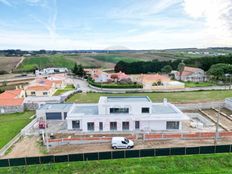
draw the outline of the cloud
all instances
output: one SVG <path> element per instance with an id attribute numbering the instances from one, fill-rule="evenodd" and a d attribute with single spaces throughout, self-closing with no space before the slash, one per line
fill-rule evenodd
<path id="1" fill-rule="evenodd" d="M 231 36 L 232 38 L 232 1 L 230 0 L 184 0 L 183 6 L 185 11 L 188 16 L 194 18 L 192 19 L 200 20 L 204 20 L 205 22 L 205 36 L 209 38 L 211 38 L 210 41 L 217 42 L 220 44 L 222 43 L 232 45 L 232 41 Z"/>
<path id="2" fill-rule="evenodd" d="M 183 0 L 143 0 L 141 4 L 141 1 L 139 0 L 131 0 L 126 2 L 128 3 L 123 5 L 123 6 L 115 8 L 111 11 L 110 16 L 112 18 L 116 18 L 114 19 L 120 18 L 124 19 L 127 18 L 131 19 L 132 18 L 137 19 L 143 17 L 160 13 L 174 5 L 179 3 Z"/>
<path id="3" fill-rule="evenodd" d="M 0 3 L 4 3 L 3 4 L 8 6 L 12 6 L 12 4 L 7 0 L 0 0 Z"/>

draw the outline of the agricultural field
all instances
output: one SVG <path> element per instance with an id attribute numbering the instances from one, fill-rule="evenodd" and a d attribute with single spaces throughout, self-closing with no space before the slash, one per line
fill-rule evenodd
<path id="1" fill-rule="evenodd" d="M 34 112 L 30 111 L 25 111 L 27 112 L 22 113 L 6 114 L 0 115 L 0 148 L 1 148 L 6 144 L 14 137 L 19 133 L 21 129 L 25 127 L 31 120 L 30 117 L 34 115 Z"/>
<path id="2" fill-rule="evenodd" d="M 76 162 L 51 164 L 37 165 L 17 167 L 6 168 L 2 168 L 0 171 L 1 174 L 10 173 L 15 173 L 13 174 L 22 173 L 27 173 L 31 174 L 38 173 L 36 174 L 45 173 L 54 174 L 59 173 L 68 174 L 75 173 L 82 174 L 91 173 L 100 174 L 104 173 L 111 174 L 125 173 L 130 174 L 138 174 L 142 173 L 147 174 L 182 174 L 186 173 L 191 174 L 199 173 L 204 174 L 216 174 L 220 173 L 227 174 L 232 173 L 232 154 L 212 154 L 208 155 L 196 155 L 182 156 L 160 157 L 151 157 L 143 158 L 135 159 L 137 158 L 125 159 L 108 160 L 96 161 Z"/>
<path id="3" fill-rule="evenodd" d="M 23 58 L 19 57 L 0 57 L 0 71 L 5 71 L 9 73 L 13 70 L 14 70 L 17 65 L 21 60 Z"/>
<path id="4" fill-rule="evenodd" d="M 232 90 L 224 90 L 220 91 L 204 91 L 184 92 L 172 92 L 168 93 L 164 92 L 148 93 L 135 93 L 117 94 L 97 93 L 86 93 L 76 94 L 67 100 L 67 102 L 89 103 L 94 103 L 98 102 L 100 96 L 148 96 L 154 102 L 160 102 L 164 99 L 162 98 L 167 98 L 169 102 L 176 103 L 190 103 L 207 102 L 220 101 L 224 100 L 224 99 L 232 96 Z"/>
<path id="5" fill-rule="evenodd" d="M 21 72 L 30 72 L 34 71 L 34 70 L 39 68 L 56 67 L 66 67 L 70 69 L 72 69 L 74 66 L 74 61 L 69 60 L 64 58 L 64 56 L 60 55 L 54 55 L 48 56 L 44 55 L 46 56 L 33 57 L 29 57 L 25 58 L 21 64 L 19 66 L 16 71 Z"/>

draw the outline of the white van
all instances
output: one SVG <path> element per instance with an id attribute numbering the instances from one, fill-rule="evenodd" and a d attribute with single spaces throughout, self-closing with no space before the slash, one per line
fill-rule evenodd
<path id="1" fill-rule="evenodd" d="M 133 147 L 134 146 L 134 142 L 130 140 L 126 139 L 128 138 L 122 137 L 113 137 L 112 140 L 112 147 L 113 149 L 122 148 L 128 148 L 128 149 Z"/>

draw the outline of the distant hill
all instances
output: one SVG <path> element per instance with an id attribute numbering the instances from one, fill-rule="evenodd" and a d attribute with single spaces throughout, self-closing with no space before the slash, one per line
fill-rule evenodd
<path id="1" fill-rule="evenodd" d="M 105 48 L 105 50 L 130 50 L 130 49 L 124 46 L 112 46 Z"/>

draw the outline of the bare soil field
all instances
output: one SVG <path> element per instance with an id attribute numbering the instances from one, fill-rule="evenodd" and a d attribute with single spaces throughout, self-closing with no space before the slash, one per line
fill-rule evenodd
<path id="1" fill-rule="evenodd" d="M 23 58 L 19 57 L 0 57 L 0 70 L 1 70 L 5 71 L 10 72 L 14 69 L 15 69 L 17 65 L 21 60 Z"/>
<path id="2" fill-rule="evenodd" d="M 40 147 L 37 141 L 39 140 L 38 137 L 25 137 L 21 139 L 12 147 L 12 148 L 7 155 L 4 156 L 4 158 L 9 158 L 22 157 L 39 156 L 44 155 L 41 149 L 44 147 Z"/>

